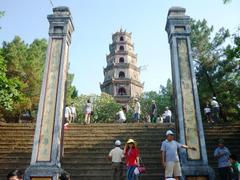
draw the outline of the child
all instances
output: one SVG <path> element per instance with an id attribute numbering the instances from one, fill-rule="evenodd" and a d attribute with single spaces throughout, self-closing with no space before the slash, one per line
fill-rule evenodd
<path id="1" fill-rule="evenodd" d="M 240 164 L 237 160 L 237 159 L 236 155 L 230 155 L 229 160 L 230 158 L 232 173 L 232 180 L 239 180 L 240 178 Z"/>

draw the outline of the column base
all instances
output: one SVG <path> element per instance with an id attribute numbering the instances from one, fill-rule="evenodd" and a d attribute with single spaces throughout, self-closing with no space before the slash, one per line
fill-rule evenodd
<path id="1" fill-rule="evenodd" d="M 30 166 L 30 167 L 26 169 L 24 176 L 24 180 L 58 180 L 60 176 L 63 172 L 65 172 L 62 168 L 55 166 L 49 166 L 33 165 L 35 166 Z"/>
<path id="2" fill-rule="evenodd" d="M 214 171 L 210 166 L 206 165 L 199 165 L 195 166 L 193 165 L 191 166 L 182 166 L 182 172 L 183 176 L 182 176 L 184 180 L 215 180 L 215 173 Z"/>

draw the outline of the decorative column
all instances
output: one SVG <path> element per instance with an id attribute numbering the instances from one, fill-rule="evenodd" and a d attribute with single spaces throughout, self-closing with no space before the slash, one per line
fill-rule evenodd
<path id="1" fill-rule="evenodd" d="M 74 29 L 70 11 L 68 7 L 57 7 L 53 9 L 53 14 L 47 16 L 50 24 L 48 48 L 46 57 L 45 68 L 39 104 L 33 147 L 30 167 L 25 172 L 24 180 L 58 180 L 59 175 L 62 171 L 60 162 L 62 150 L 63 128 L 64 113 L 66 84 L 68 65 L 68 53 L 71 42 L 71 35 Z"/>
<path id="2" fill-rule="evenodd" d="M 211 167 L 208 166 L 208 162 L 203 128 L 200 110 L 196 81 L 192 60 L 191 52 L 190 31 L 190 17 L 185 15 L 185 9 L 180 7 L 171 7 L 168 13 L 167 22 L 165 30 L 167 31 L 169 40 L 171 55 L 171 60 L 173 84 L 175 100 L 176 115 L 176 119 L 179 141 L 181 143 L 186 144 L 190 146 L 196 147 L 197 151 L 183 149 L 179 152 L 183 175 L 183 179 L 193 180 L 203 180 L 207 179 L 212 180 L 214 179 L 214 172 Z"/>

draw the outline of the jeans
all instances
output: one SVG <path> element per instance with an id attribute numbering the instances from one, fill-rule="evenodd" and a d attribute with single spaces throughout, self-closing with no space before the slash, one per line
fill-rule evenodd
<path id="1" fill-rule="evenodd" d="M 138 177 L 139 176 L 134 174 L 134 169 L 135 171 L 136 166 L 129 166 L 127 169 L 127 175 L 126 179 L 129 180 L 139 180 Z"/>
<path id="2" fill-rule="evenodd" d="M 133 116 L 133 120 L 136 121 L 140 120 L 140 114 L 138 113 L 134 113 Z"/>

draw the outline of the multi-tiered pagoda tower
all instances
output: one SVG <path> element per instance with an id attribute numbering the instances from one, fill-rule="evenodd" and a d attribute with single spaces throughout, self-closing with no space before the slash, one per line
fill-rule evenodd
<path id="1" fill-rule="evenodd" d="M 124 104 L 128 103 L 131 98 L 135 97 L 139 97 L 143 91 L 143 85 L 140 81 L 140 69 L 137 65 L 137 56 L 134 52 L 134 47 L 131 40 L 131 33 L 129 33 L 120 29 L 120 31 L 113 34 L 112 37 L 112 44 L 109 45 L 110 54 L 106 56 L 107 64 L 106 68 L 104 68 L 104 82 L 100 85 L 101 91 L 107 93 L 111 95 L 115 98 L 118 103 Z"/>

